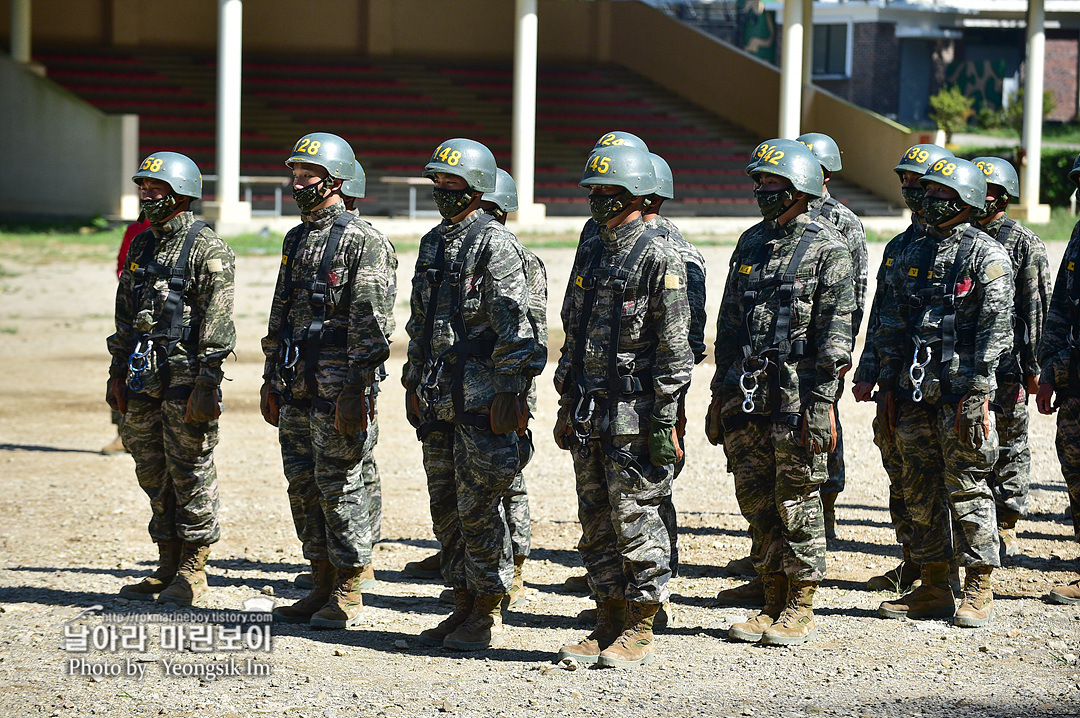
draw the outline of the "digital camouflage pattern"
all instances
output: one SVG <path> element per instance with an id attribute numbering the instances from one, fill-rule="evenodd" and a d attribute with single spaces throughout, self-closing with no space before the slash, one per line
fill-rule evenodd
<path id="1" fill-rule="evenodd" d="M 706 305 L 706 270 L 704 258 L 694 245 L 684 238 L 677 226 L 669 218 L 658 215 L 648 223 L 650 227 L 657 227 L 667 230 L 669 240 L 684 262 L 687 277 L 686 290 L 690 309 L 689 340 L 695 363 L 699 363 L 705 358 L 707 351 L 704 337 L 707 320 Z M 597 233 L 600 227 L 596 225 Z"/>
<path id="2" fill-rule="evenodd" d="M 1037 352 L 1048 310 L 1051 291 L 1049 264 L 1044 244 L 1034 232 L 1018 223 L 1005 224 L 1006 216 L 986 224 L 984 231 L 1001 243 L 1012 261 L 1015 286 L 1014 303 L 1013 350 L 1003 355 L 998 366 L 998 388 L 994 402 L 1002 409 L 998 419 L 999 453 L 991 480 L 991 488 L 995 497 L 999 522 L 1014 525 L 1018 518 L 1027 514 L 1027 499 L 1030 482 L 1030 451 L 1028 439 L 1028 416 L 1026 378 L 1039 376 L 1039 366 Z"/>
<path id="3" fill-rule="evenodd" d="M 914 527 L 910 553 L 916 563 L 947 561 L 954 557 L 964 566 L 999 566 L 996 512 L 988 481 L 997 453 L 996 427 L 977 450 L 961 442 L 955 431 L 956 405 L 963 394 L 990 396 L 997 389 L 996 368 L 1002 355 L 1011 350 L 1013 340 L 1011 316 L 1013 301 L 1012 265 L 1002 245 L 980 232 L 955 279 L 955 357 L 945 369 L 950 386 L 942 387 L 942 367 L 939 356 L 945 310 L 940 298 L 912 315 L 908 298 L 915 294 L 922 278 L 928 287 L 941 286 L 950 273 L 962 237 L 969 225 L 962 222 L 940 237 L 933 229 L 909 244 L 886 273 L 886 290 L 890 295 L 883 304 L 874 339 L 881 365 L 879 385 L 883 390 L 895 390 L 898 407 L 896 441 L 903 463 L 902 490 Z M 926 370 L 923 402 L 913 403 L 909 369 L 913 360 L 913 337 L 934 345 L 934 354 Z M 945 521 L 937 509 L 944 492 L 952 517 Z M 918 275 L 930 271 L 929 279 Z"/>
<path id="4" fill-rule="evenodd" d="M 149 366 L 141 375 L 142 386 L 137 394 L 129 390 L 128 410 L 120 426 L 122 442 L 134 458 L 139 484 L 151 499 L 152 516 L 148 531 L 155 542 L 179 539 L 192 544 L 207 545 L 219 539 L 217 475 L 212 452 L 218 441 L 218 421 L 185 424 L 186 399 L 163 398 L 161 350 L 148 354 Z M 198 328 L 194 342 L 179 342 L 166 360 L 170 388 L 190 387 L 201 374 L 219 383 L 223 376 L 221 361 L 234 350 L 233 300 L 235 264 L 232 249 L 208 228 L 203 228 L 195 238 L 188 261 L 188 282 L 183 293 L 184 325 Z M 119 279 L 115 305 L 115 333 L 106 340 L 111 357 L 110 376 L 132 378 L 127 361 L 138 339 L 157 328 L 164 303 L 169 291 L 166 279 L 156 276 L 137 297 L 133 269 L 151 236 L 156 240 L 153 261 L 169 266 L 175 265 L 188 230 L 196 220 L 191 212 L 185 212 L 133 240 Z"/>
<path id="5" fill-rule="evenodd" d="M 328 559 L 338 567 L 361 567 L 369 564 L 373 531 L 362 463 L 366 447 L 373 447 L 376 425 L 369 426 L 367 433 L 344 436 L 334 428 L 334 403 L 346 384 L 362 386 L 372 392 L 378 367 L 389 357 L 389 337 L 395 326 L 392 312 L 396 293 L 396 254 L 385 236 L 357 217 L 346 226 L 329 270 L 325 330 L 345 334 L 348 346 L 322 345 L 315 370 L 315 397 L 305 381 L 305 363 L 301 353 L 292 381 L 287 384 L 279 368 L 283 362 L 282 327 L 288 327 L 295 338 L 303 335 L 312 318 L 311 292 L 302 282 L 315 277 L 334 221 L 346 209 L 341 202 L 301 217 L 305 223 L 289 231 L 283 245 L 283 259 L 297 237 L 303 237 L 292 258 L 293 298 L 286 297 L 284 262 L 279 271 L 263 351 L 266 358 L 264 377 L 278 392 L 292 392 L 291 404 L 282 407 L 278 433 L 294 522 L 307 560 Z"/>
<path id="6" fill-rule="evenodd" d="M 358 471 L 367 497 L 367 508 L 373 544 L 381 541 L 382 505 L 381 480 L 374 454 L 374 449 L 377 444 L 379 432 L 377 410 L 376 416 L 370 420 L 362 451 L 362 459 L 353 471 Z"/>
<path id="7" fill-rule="evenodd" d="M 648 377 L 641 394 L 616 397 L 606 417 L 597 417 L 602 428 L 589 442 L 588 457 L 575 450 L 574 460 L 582 535 L 578 547 L 595 593 L 602 599 L 619 598 L 648 603 L 666 601 L 671 573 L 669 531 L 661 517 L 660 504 L 671 492 L 673 466 L 652 467 L 647 438 L 653 418 L 673 426 L 678 413 L 678 400 L 688 386 L 694 361 L 689 341 L 690 311 L 685 263 L 669 239 L 657 236 L 648 243 L 629 275 L 622 301 L 622 316 L 616 354 L 621 373 Z M 598 286 L 590 318 L 583 316 L 584 289 L 577 282 L 598 255 L 600 268 L 619 266 L 648 227 L 640 218 L 617 228 L 594 231 L 595 223 L 587 223 L 581 235 L 561 311 L 565 337 L 555 383 L 565 385 L 560 401 L 560 415 L 567 417 L 582 385 L 585 391 L 607 390 L 611 335 L 612 302 L 619 300 L 610 286 Z M 635 456 L 635 464 L 622 468 L 602 450 L 600 439 Z M 571 367 L 579 341 L 584 341 L 583 366 Z"/>
<path id="8" fill-rule="evenodd" d="M 740 508 L 751 527 L 751 558 L 760 574 L 785 572 L 792 579 L 819 582 L 825 575 L 825 535 L 819 483 L 826 478 L 826 454 L 810 455 L 802 445 L 800 430 L 774 420 L 771 405 L 776 397 L 780 414 L 800 414 L 811 402 L 834 402 L 839 386 L 839 370 L 850 362 L 852 339 L 851 316 L 855 309 L 851 255 L 836 228 L 804 212 L 781 227 L 774 222 L 760 222 L 742 235 L 734 251 L 717 322 L 716 369 L 711 384 L 712 394 L 721 398 L 725 430 L 724 445 Z M 758 356 L 773 348 L 774 328 L 780 307 L 778 286 L 760 288 L 750 307 L 742 305 L 751 273 L 758 263 L 762 279 L 785 272 L 802 235 L 813 225 L 819 228 L 797 269 L 791 305 L 790 341 L 806 341 L 804 355 L 782 361 L 776 383 L 761 377 L 752 415 L 742 411 L 744 393 L 738 384 L 743 371 L 742 326 L 748 327 L 752 355 Z"/>

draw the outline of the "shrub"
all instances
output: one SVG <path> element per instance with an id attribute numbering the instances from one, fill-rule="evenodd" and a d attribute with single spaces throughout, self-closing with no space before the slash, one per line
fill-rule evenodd
<path id="1" fill-rule="evenodd" d="M 946 135 L 946 143 L 951 143 L 953 134 L 962 131 L 966 126 L 969 118 L 974 114 L 973 107 L 973 99 L 965 96 L 957 86 L 949 86 L 941 89 L 928 100 L 932 110 L 928 115 Z"/>

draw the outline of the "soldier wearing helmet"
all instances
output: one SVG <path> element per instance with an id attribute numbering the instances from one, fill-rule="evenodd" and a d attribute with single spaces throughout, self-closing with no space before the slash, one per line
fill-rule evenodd
<path id="1" fill-rule="evenodd" d="M 1080 542 L 1080 375 L 1077 368 L 1080 363 L 1076 338 L 1080 335 L 1080 221 L 1075 226 L 1058 270 L 1038 354 L 1041 369 L 1036 403 L 1040 414 L 1051 415 L 1057 411 L 1056 449 L 1070 497 L 1069 506 L 1076 540 Z M 1050 600 L 1060 604 L 1080 604 L 1080 579 L 1067 585 L 1055 587 L 1049 594 Z M 1080 156 L 1078 154 L 1068 175 L 1073 185 L 1080 186 Z"/>
<path id="2" fill-rule="evenodd" d="M 689 311 L 684 263 L 661 228 L 647 226 L 641 216 L 648 197 L 657 191 L 655 172 L 647 151 L 615 141 L 595 148 L 587 160 L 580 186 L 588 188 L 591 219 L 582 233 L 563 304 L 562 317 L 566 337 L 554 381 L 561 398 L 554 439 L 562 449 L 572 450 L 578 490 L 578 513 L 582 528 L 579 550 L 598 604 L 595 629 L 579 643 L 562 646 L 558 657 L 609 666 L 630 666 L 648 663 L 653 659 L 653 625 L 656 613 L 669 594 L 670 540 L 658 506 L 670 492 L 675 466 L 683 454 L 676 433 L 679 397 L 688 385 L 694 360 L 689 343 Z"/>
<path id="3" fill-rule="evenodd" d="M 204 222 L 195 220 L 190 204 L 202 196 L 202 176 L 192 159 L 176 152 L 156 152 L 145 158 L 132 179 L 140 187 L 142 213 L 152 225 L 132 240 L 119 280 L 115 309 L 115 332 L 107 341 L 112 360 L 106 401 L 124 416 L 120 435 L 135 461 L 138 481 L 151 500 L 150 536 L 159 548 L 159 566 L 147 579 L 121 588 L 121 595 L 133 600 L 169 602 L 182 606 L 204 603 L 208 588 L 204 568 L 212 544 L 219 540 L 218 493 L 213 451 L 218 442 L 219 386 L 223 376 L 222 362 L 235 348 L 235 331 L 233 323 L 234 257 L 232 250 Z"/>
<path id="4" fill-rule="evenodd" d="M 375 584 L 371 560 L 372 524 L 361 472 L 357 468 L 372 440 L 377 370 L 389 355 L 389 337 L 394 328 L 393 305 L 396 294 L 396 254 L 386 237 L 347 210 L 341 196 L 344 183 L 356 180 L 356 160 L 347 141 L 330 133 L 311 133 L 300 138 L 285 162 L 292 172 L 294 198 L 301 213 L 302 224 L 287 232 L 266 335 L 261 342 L 265 359 L 260 405 L 265 421 L 277 427 L 294 523 L 306 558 L 311 562 L 313 589 L 298 602 L 274 609 L 275 620 L 327 628 L 343 628 L 356 624 L 363 608 L 361 590 Z"/>
<path id="5" fill-rule="evenodd" d="M 825 543 L 819 483 L 824 480 L 828 450 L 835 447 L 834 403 L 841 369 L 851 361 L 851 316 L 855 309 L 851 257 L 837 228 L 811 213 L 808 205 L 823 194 L 822 166 L 801 142 L 778 139 L 759 144 L 747 169 L 763 221 L 743 233 L 733 254 L 717 324 L 712 400 L 706 419 L 706 434 L 713 445 L 722 444 L 735 479 L 736 497 L 752 531 L 751 558 L 765 588 L 765 606 L 755 618 L 732 625 L 728 635 L 734 640 L 780 645 L 803 643 L 817 634 L 812 598 L 825 573 Z"/>
<path id="6" fill-rule="evenodd" d="M 526 256 L 513 234 L 480 207 L 484 194 L 496 191 L 496 162 L 488 147 L 467 138 L 453 138 L 438 145 L 423 171 L 433 181 L 433 198 L 444 220 L 421 239 L 412 286 L 408 355 L 403 374 L 407 415 L 422 443 L 434 532 L 441 545 L 441 576 L 453 590 L 455 610 L 447 619 L 421 633 L 421 642 L 457 650 L 480 650 L 504 643 L 500 604 L 512 588 L 515 569 L 510 532 L 500 504 L 532 453 L 528 401 L 533 379 L 546 366 L 546 328 L 529 319 L 532 299 Z"/>
<path id="7" fill-rule="evenodd" d="M 1013 346 L 1012 315 L 1014 289 L 1011 263 L 1002 245 L 969 223 L 972 213 L 984 207 L 987 195 L 984 172 L 969 161 L 947 156 L 933 163 L 919 181 L 925 191 L 922 203 L 926 234 L 912 241 L 887 270 L 885 291 L 894 298 L 882 309 L 873 340 L 880 362 L 878 382 L 882 396 L 878 406 L 885 434 L 893 436 L 904 468 L 900 482 L 905 504 L 914 522 L 909 554 L 921 567 L 921 585 L 897 600 L 881 603 L 879 613 L 886 617 L 951 617 L 957 626 L 974 627 L 985 625 L 992 616 L 993 597 L 990 573 L 1000 562 L 994 500 L 987 479 L 997 457 L 998 441 L 990 399 L 997 389 L 997 367 Z M 966 571 L 961 605 L 956 609 L 949 579 L 949 563 L 955 559 Z"/>
<path id="8" fill-rule="evenodd" d="M 1050 293 L 1050 275 L 1046 250 L 1042 240 L 1028 228 L 1007 216 L 1007 206 L 1010 200 L 1019 198 L 1019 182 L 1015 170 L 1008 161 L 997 157 L 976 157 L 971 162 L 984 173 L 987 184 L 986 204 L 973 212 L 974 224 L 1003 245 L 1012 262 L 1015 286 L 1014 301 L 1013 346 L 1001 358 L 997 371 L 998 386 L 993 403 L 999 408 L 997 429 L 1000 449 L 989 484 L 995 499 L 1002 560 L 1020 552 L 1016 529 L 1018 519 L 1027 514 L 1027 499 L 1030 481 L 1030 451 L 1028 443 L 1028 422 L 1027 397 L 1038 392 L 1039 370 L 1037 352 L 1049 305 Z"/>

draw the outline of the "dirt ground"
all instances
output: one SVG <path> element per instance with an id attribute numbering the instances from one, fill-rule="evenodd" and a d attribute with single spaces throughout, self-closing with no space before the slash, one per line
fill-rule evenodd
<path id="1" fill-rule="evenodd" d="M 726 629 L 748 611 L 715 606 L 715 593 L 743 581 L 722 570 L 727 561 L 747 554 L 749 545 L 721 449 L 708 446 L 701 428 L 712 364 L 699 366 L 690 395 L 689 462 L 674 491 L 681 527 L 682 576 L 672 581 L 675 623 L 658 637 L 657 662 L 641 669 L 563 669 L 552 664 L 558 647 L 589 630 L 575 618 L 590 602 L 562 590 L 563 580 L 582 571 L 575 547 L 579 534 L 570 458 L 549 440 L 556 407 L 550 368 L 541 378 L 536 457 L 526 471 L 533 517 L 533 551 L 525 568 L 530 600 L 524 609 L 506 613 L 507 644 L 501 649 L 464 655 L 418 645 L 417 634 L 449 611 L 436 599 L 442 586 L 403 575 L 404 563 L 425 557 L 434 550 L 419 443 L 404 419 L 400 374 L 412 255 L 401 254 L 395 353 L 380 404 L 381 440 L 377 452 L 384 490 L 384 539 L 374 550 L 378 587 L 365 594 L 365 622 L 351 630 L 315 632 L 305 627 L 273 625 L 273 651 L 229 650 L 217 636 L 210 652 L 168 650 L 165 624 L 150 623 L 146 646 L 77 652 L 79 630 L 108 637 L 105 614 L 134 614 L 126 619 L 190 627 L 265 600 L 294 600 L 301 595 L 290 582 L 304 564 L 291 522 L 275 432 L 258 414 L 262 337 L 278 259 L 246 256 L 237 262 L 237 361 L 228 363 L 218 462 L 223 532 L 210 560 L 210 607 L 178 614 L 118 599 L 118 588 L 148 571 L 155 551 L 146 534 L 149 503 L 136 484 L 131 457 L 97 454 L 115 436 L 104 400 L 114 278 L 109 262 L 5 263 L 0 279 L 0 478 L 0 716 L 435 716 L 809 716 L 1051 716 L 1080 715 L 1080 608 L 1052 605 L 1043 598 L 1053 585 L 1076 579 L 1078 550 L 1066 512 L 1067 499 L 1053 447 L 1053 420 L 1038 416 L 1032 421 L 1032 513 L 1018 525 L 1025 554 L 997 573 L 996 616 L 986 629 L 959 629 L 944 621 L 889 621 L 876 617 L 877 604 L 890 596 L 865 590 L 865 579 L 895 564 L 899 556 L 886 507 L 887 484 L 870 432 L 871 408 L 844 399 L 848 484 L 838 503 L 839 537 L 829 549 L 829 576 L 816 598 L 820 637 L 803 647 L 773 648 L 727 642 Z M 573 250 L 540 250 L 552 281 L 551 317 L 555 324 Z M 715 318 L 729 247 L 708 247 L 710 319 Z M 1052 266 L 1057 267 L 1064 245 L 1050 246 Z M 882 247 L 871 246 L 871 267 L 877 267 Z"/>

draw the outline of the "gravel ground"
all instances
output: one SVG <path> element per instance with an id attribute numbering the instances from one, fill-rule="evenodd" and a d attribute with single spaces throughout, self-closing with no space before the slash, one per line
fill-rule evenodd
<path id="1" fill-rule="evenodd" d="M 997 574 L 996 617 L 986 629 L 965 630 L 943 621 L 888 621 L 876 617 L 876 606 L 890 595 L 866 591 L 865 579 L 895 564 L 899 556 L 886 507 L 887 483 L 870 433 L 871 408 L 844 400 L 842 410 L 847 436 L 848 489 L 838 501 L 839 537 L 829 553 L 829 575 L 818 595 L 819 638 L 805 647 L 773 648 L 727 642 L 725 629 L 748 612 L 714 605 L 715 592 L 742 582 L 721 568 L 750 548 L 721 450 L 707 445 L 701 428 L 711 364 L 699 366 L 690 396 L 689 464 L 676 486 L 684 574 L 672 582 L 675 620 L 659 637 L 655 664 L 640 669 L 563 669 L 552 663 L 557 648 L 589 630 L 575 618 L 590 602 L 561 590 L 564 579 L 581 571 L 571 461 L 548 439 L 556 405 L 548 371 L 541 379 L 537 456 L 527 470 L 534 524 L 532 557 L 525 567 L 530 600 L 524 609 L 504 614 L 508 640 L 504 648 L 464 656 L 419 645 L 416 635 L 449 611 L 436 600 L 442 586 L 404 576 L 402 566 L 434 550 L 419 444 L 403 418 L 401 386 L 388 380 L 381 401 L 382 440 L 377 450 L 384 488 L 384 541 L 374 550 L 378 587 L 365 594 L 365 622 L 351 630 L 316 632 L 298 626 L 273 626 L 273 651 L 226 650 L 218 633 L 210 652 L 166 650 L 168 630 L 151 623 L 144 649 L 73 651 L 64 634 L 105 635 L 105 614 L 128 613 L 189 628 L 261 601 L 297 599 L 291 580 L 304 564 L 289 515 L 275 432 L 258 415 L 259 347 L 278 259 L 253 257 L 237 262 L 238 361 L 228 363 L 218 462 L 224 532 L 208 566 L 213 593 L 208 608 L 174 613 L 118 599 L 117 589 L 149 570 L 154 550 L 144 531 L 150 513 L 128 457 L 96 454 L 113 436 L 103 398 L 114 279 L 107 262 L 11 265 L 0 279 L 0 355 L 6 378 L 0 391 L 0 458 L 4 490 L 0 507 L 0 716 L 47 716 L 467 716 L 760 716 L 1038 716 L 1080 715 L 1080 608 L 1052 605 L 1043 598 L 1051 586 L 1075 579 L 1078 553 L 1066 512 L 1067 499 L 1053 447 L 1053 421 L 1037 416 L 1032 425 L 1032 514 L 1018 525 L 1025 554 Z M 556 318 L 573 250 L 539 250 L 552 278 L 552 320 Z M 730 247 L 706 247 L 711 274 L 710 317 L 715 317 Z M 403 354 L 407 295 L 401 295 L 390 376 L 398 377 Z M 223 672 L 266 671 L 271 675 L 174 676 L 168 672 Z M 406 291 L 414 257 L 402 254 L 399 287 Z M 1055 268 L 1065 245 L 1049 247 Z M 876 268 L 882 247 L 871 246 L 871 266 Z M 121 676 L 81 675 L 119 669 Z M 75 617 L 93 605 L 100 613 Z"/>

